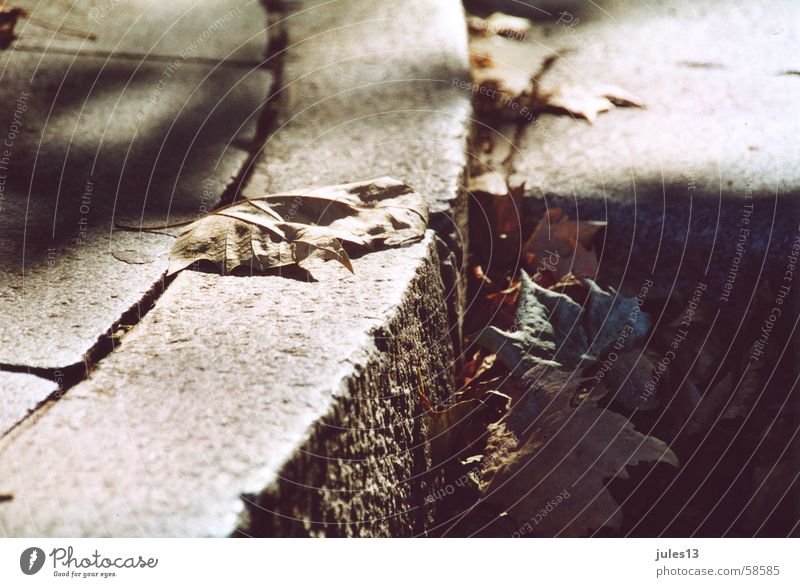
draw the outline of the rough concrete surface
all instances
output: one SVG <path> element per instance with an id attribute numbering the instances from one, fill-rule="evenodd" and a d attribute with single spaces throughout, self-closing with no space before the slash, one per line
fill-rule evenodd
<path id="1" fill-rule="evenodd" d="M 417 0 L 388 3 L 368 3 L 349 0 L 333 3 L 313 1 L 300 2 L 285 22 L 287 48 L 281 73 L 281 84 L 272 99 L 277 100 L 276 119 L 245 193 L 249 195 L 365 179 L 383 173 L 404 181 L 428 197 L 433 215 L 431 225 L 443 240 L 440 252 L 452 339 L 458 356 L 461 338 L 460 322 L 466 297 L 462 266 L 467 245 L 467 204 L 462 183 L 466 143 L 470 122 L 470 96 L 456 88 L 457 82 L 470 79 L 466 47 L 466 32 L 460 3 L 452 1 L 432 2 Z M 261 499 L 268 510 L 325 512 L 328 506 L 315 490 L 301 491 L 298 484 L 285 483 L 267 488 Z M 308 532 L 265 512 L 254 528 L 267 533 Z M 287 466 L 299 480 L 315 459 L 299 452 Z M 325 441 L 325 430 L 315 429 L 316 443 L 329 443 L 329 450 L 335 450 L 337 440 Z M 373 374 L 366 384 L 357 384 L 366 394 L 371 385 L 381 387 L 381 378 Z M 388 352 L 401 358 L 403 349 L 392 345 Z M 347 532 L 371 533 L 371 529 L 346 527 Z M 420 502 L 396 502 L 399 508 Z M 425 436 L 413 436 L 413 443 L 423 442 Z M 336 519 L 330 510 L 325 516 Z"/>
<path id="2" fill-rule="evenodd" d="M 453 79 L 469 79 L 466 47 L 466 32 L 460 7 L 454 1 L 432 2 L 416 0 L 388 3 L 369 3 L 345 0 L 336 2 L 305 1 L 295 3 L 298 9 L 287 18 L 287 52 L 282 73 L 282 85 L 272 98 L 281 102 L 278 117 L 246 192 L 250 195 L 310 186 L 351 182 L 386 175 L 402 180 L 421 193 L 429 194 L 433 213 L 465 214 L 457 197 L 464 158 L 463 146 L 468 132 L 469 96 L 453 87 Z"/>
<path id="3" fill-rule="evenodd" d="M 430 462 L 418 400 L 418 366 L 424 375 L 426 388 L 440 394 L 452 387 L 452 354 L 432 233 L 423 242 L 407 248 L 390 249 L 353 260 L 355 275 L 331 263 L 314 267 L 315 282 L 279 276 L 227 277 L 184 271 L 143 320 L 90 376 L 42 414 L 35 425 L 18 427 L 3 443 L 0 471 L 4 491 L 25 496 L 0 506 L 0 525 L 5 535 L 96 536 L 225 536 L 234 532 L 395 535 L 422 532 L 429 512 L 407 508 L 424 494 Z M 278 500 L 272 491 L 247 512 L 240 495 L 259 495 L 268 486 L 282 493 Z"/>
<path id="4" fill-rule="evenodd" d="M 0 371 L 0 436 L 4 435 L 14 426 L 20 422 L 42 402 L 58 390 L 58 383 L 25 373 L 16 373 L 4 371 Z M 0 480 L 0 492 L 4 491 Z"/>
<path id="5" fill-rule="evenodd" d="M 544 114 L 533 123 L 522 121 L 522 136 L 513 167 L 526 178 L 529 208 L 561 207 L 573 218 L 609 220 L 600 270 L 636 280 L 655 274 L 661 287 L 669 288 L 677 277 L 692 282 L 708 277 L 716 294 L 731 266 L 741 228 L 749 228 L 742 275 L 760 276 L 762 264 L 782 267 L 798 228 L 800 181 L 796 166 L 800 125 L 795 114 L 800 78 L 782 73 L 796 68 L 799 47 L 797 3 L 710 2 L 693 4 L 612 2 L 596 8 L 589 5 L 572 11 L 558 23 L 538 24 L 527 43 L 531 55 L 542 61 L 548 53 L 561 56 L 540 81 L 544 91 L 563 85 L 615 84 L 642 98 L 647 109 L 619 108 L 600 115 L 593 126 L 566 115 Z M 736 290 L 749 297 L 752 284 L 739 277 Z M 755 205 L 746 225 L 742 224 L 746 204 Z"/>
<path id="6" fill-rule="evenodd" d="M 310 1 L 296 3 L 284 23 L 287 43 L 279 86 L 270 98 L 277 104 L 271 130 L 244 194 L 254 196 L 292 189 L 358 181 L 384 175 L 400 179 L 430 199 L 431 225 L 448 246 L 442 254 L 452 322 L 457 325 L 452 339 L 458 349 L 461 339 L 460 315 L 466 299 L 466 283 L 461 269 L 467 248 L 467 205 L 462 178 L 465 162 L 465 145 L 470 128 L 471 96 L 455 86 L 470 79 L 463 11 L 458 1 L 405 0 L 391 3 L 350 0 L 328 2 Z"/>
<path id="7" fill-rule="evenodd" d="M 167 235 L 115 231 L 115 223 L 149 226 L 193 218 L 210 209 L 247 161 L 258 118 L 271 78 L 266 70 L 257 66 L 266 45 L 245 44 L 253 67 L 199 63 L 181 56 L 182 47 L 192 47 L 193 31 L 202 36 L 206 55 L 223 57 L 231 51 L 230 22 L 214 28 L 208 36 L 201 34 L 216 21 L 186 21 L 199 15 L 193 10 L 183 18 L 180 30 L 167 30 L 172 20 L 161 21 L 160 28 L 148 20 L 129 22 L 118 13 L 129 14 L 131 4 L 118 3 L 102 27 L 104 33 L 121 38 L 142 37 L 128 49 L 137 51 L 138 59 L 66 54 L 49 48 L 42 52 L 12 48 L 0 54 L 0 82 L 4 88 L 1 122 L 3 130 L 2 190 L 0 194 L 0 278 L 5 286 L 0 294 L 0 364 L 56 369 L 81 362 L 94 343 L 159 280 L 166 267 L 165 255 L 173 240 Z M 258 3 L 246 3 L 239 8 L 239 18 L 247 14 L 248 29 L 265 28 L 266 14 Z M 146 50 L 163 34 L 172 40 L 162 51 L 173 51 L 171 59 L 145 59 Z M 60 22 L 52 11 L 64 10 L 64 5 L 35 4 L 30 13 Z M 87 3 L 78 3 L 75 14 L 90 12 Z M 135 8 L 146 15 L 144 2 Z M 17 32 L 26 40 L 27 27 Z M 190 3 L 200 8 L 210 3 Z"/>
<path id="8" fill-rule="evenodd" d="M 460 280 L 460 231 L 465 228 L 466 207 L 460 185 L 470 114 L 469 95 L 447 91 L 454 77 L 468 75 L 463 13 L 459 1 L 405 0 L 389 4 L 347 1 L 333 3 L 296 2 L 285 23 L 288 44 L 284 55 L 283 90 L 274 97 L 272 130 L 245 191 L 249 194 L 346 182 L 391 174 L 429 197 L 437 218 L 422 244 L 370 253 L 353 260 L 355 276 L 330 263 L 311 268 L 312 280 L 298 270 L 267 276 L 236 277 L 188 272 L 179 275 L 152 309 L 93 372 L 39 417 L 35 426 L 20 426 L 0 444 L 0 477 L 25 498 L 0 505 L 0 526 L 6 535 L 201 536 L 247 535 L 405 536 L 423 533 L 432 523 L 433 510 L 420 508 L 434 484 L 425 422 L 418 394 L 421 375 L 427 394 L 438 400 L 453 389 L 455 303 L 449 303 Z"/>

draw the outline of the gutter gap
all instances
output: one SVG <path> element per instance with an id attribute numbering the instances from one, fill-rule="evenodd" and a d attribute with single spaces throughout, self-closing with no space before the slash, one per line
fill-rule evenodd
<path id="1" fill-rule="evenodd" d="M 516 121 L 514 133 L 511 148 L 508 155 L 502 162 L 503 172 L 507 183 L 516 171 L 515 165 L 515 161 L 519 146 L 523 135 L 530 123 L 526 121 Z M 543 61 L 540 67 L 531 78 L 533 86 L 533 108 L 536 118 L 542 114 L 541 108 L 536 107 L 541 95 L 541 82 L 542 78 L 555 64 L 561 55 L 569 52 L 565 50 L 550 55 Z M 492 121 L 482 120 L 480 122 L 490 122 Z"/>

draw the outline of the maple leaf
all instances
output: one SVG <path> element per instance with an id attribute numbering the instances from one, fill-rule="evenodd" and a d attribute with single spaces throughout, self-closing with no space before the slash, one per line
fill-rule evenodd
<path id="1" fill-rule="evenodd" d="M 240 266 L 249 266 L 258 271 L 300 263 L 313 258 L 338 261 L 352 272 L 352 266 L 342 242 L 356 250 L 371 250 L 383 246 L 396 246 L 421 240 L 427 227 L 428 209 L 423 198 L 402 182 L 389 178 L 272 195 L 244 200 L 219 209 L 190 224 L 173 245 L 168 274 L 174 274 L 201 260 L 211 261 L 225 274 Z"/>
<path id="2" fill-rule="evenodd" d="M 478 437 L 485 431 L 485 424 L 481 421 L 489 409 L 489 404 L 484 400 L 488 396 L 501 397 L 503 402 L 510 401 L 509 397 L 493 388 L 497 380 L 482 382 L 476 381 L 490 368 L 495 359 L 490 358 L 480 367 L 485 370 L 476 374 L 472 384 L 455 393 L 447 405 L 434 405 L 425 392 L 422 374 L 418 370 L 419 382 L 419 396 L 422 404 L 425 408 L 425 419 L 428 429 L 428 439 L 431 444 L 433 461 L 437 465 L 445 462 L 464 448 L 473 444 Z"/>
<path id="3" fill-rule="evenodd" d="M 625 345 L 633 346 L 641 340 L 650 328 L 649 316 L 639 310 L 635 300 L 621 296 L 611 288 L 607 293 L 589 279 L 582 280 L 588 289 L 586 309 L 566 295 L 543 288 L 534 282 L 524 271 L 521 278 L 520 300 L 515 317 L 516 331 L 509 332 L 490 326 L 479 333 L 478 342 L 496 355 L 513 372 L 519 375 L 540 364 L 558 367 L 568 370 L 576 369 L 579 365 L 593 361 L 613 343 L 623 339 Z"/>
<path id="4" fill-rule="evenodd" d="M 482 111 L 505 115 L 511 118 L 519 116 L 520 104 L 526 103 L 534 91 L 530 72 L 511 63 L 496 57 L 490 52 L 479 52 L 472 59 L 472 64 L 478 67 L 473 70 L 474 87 L 473 91 L 479 99 L 476 104 Z"/>
<path id="5" fill-rule="evenodd" d="M 585 312 L 585 318 L 584 325 L 591 343 L 588 354 L 599 355 L 614 343 L 619 343 L 620 348 L 632 348 L 642 340 L 650 328 L 650 321 L 648 315 L 642 311 L 636 299 L 622 296 L 611 286 L 606 292 L 590 279 L 582 279 L 589 289 L 588 298 L 588 307 Z"/>

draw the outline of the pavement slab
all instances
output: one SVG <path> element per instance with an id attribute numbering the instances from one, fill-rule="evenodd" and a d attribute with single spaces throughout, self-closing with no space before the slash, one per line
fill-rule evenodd
<path id="1" fill-rule="evenodd" d="M 301 1 L 286 20 L 287 46 L 279 86 L 272 97 L 279 105 L 263 148 L 264 156 L 256 160 L 249 182 L 242 191 L 247 196 L 365 180 L 384 175 L 401 180 L 427 196 L 432 216 L 431 225 L 448 247 L 442 254 L 450 303 L 450 319 L 456 326 L 452 342 L 459 350 L 461 342 L 461 315 L 466 302 L 466 280 L 461 270 L 468 247 L 467 198 L 463 197 L 464 147 L 471 124 L 471 96 L 457 87 L 470 78 L 463 13 L 449 1 L 428 2 L 420 1 L 392 3 Z"/>
<path id="2" fill-rule="evenodd" d="M 596 7 L 571 8 L 554 21 L 538 23 L 523 44 L 536 61 L 557 54 L 555 64 L 539 79 L 543 92 L 560 86 L 614 84 L 642 98 L 647 109 L 619 108 L 600 115 L 593 125 L 567 115 L 543 114 L 533 122 L 521 121 L 513 170 L 527 179 L 526 203 L 531 216 L 545 207 L 562 207 L 570 218 L 608 220 L 600 268 L 617 279 L 639 281 L 655 275 L 662 287 L 705 279 L 719 294 L 735 258 L 740 235 L 747 231 L 746 250 L 734 293 L 748 299 L 759 276 L 784 267 L 797 234 L 800 211 L 800 176 L 797 171 L 799 122 L 795 113 L 800 77 L 784 73 L 797 69 L 800 39 L 797 3 L 711 2 L 696 4 L 610 2 Z"/>
<path id="3" fill-rule="evenodd" d="M 21 421 L 39 405 L 59 390 L 59 383 L 25 373 L 16 373 L 0 370 L 0 436 L 4 435 Z M 2 484 L 0 481 L 0 492 L 3 492 Z"/>
<path id="4" fill-rule="evenodd" d="M 250 195 L 393 175 L 428 197 L 435 216 L 425 240 L 412 246 L 378 251 L 353 259 L 355 275 L 334 264 L 315 265 L 309 272 L 285 271 L 272 275 L 236 277 L 186 271 L 178 275 L 140 323 L 121 339 L 119 347 L 29 426 L 20 426 L 1 443 L 0 478 L 8 479 L 8 490 L 25 496 L 0 506 L 0 527 L 6 535 L 196 536 L 257 535 L 306 536 L 409 536 L 423 533 L 433 524 L 433 507 L 421 507 L 436 484 L 419 393 L 420 384 L 435 402 L 452 392 L 454 369 L 453 328 L 467 211 L 461 184 L 470 114 L 469 96 L 448 90 L 454 78 L 468 78 L 465 26 L 460 2 L 416 0 L 377 4 L 348 0 L 337 2 L 293 2 L 284 22 L 287 41 L 279 87 L 272 99 L 269 135 L 243 191 Z"/>
<path id="5" fill-rule="evenodd" d="M 435 391 L 452 387 L 452 353 L 432 232 L 421 244 L 369 254 L 353 261 L 355 275 L 332 263 L 313 267 L 315 282 L 281 276 L 224 277 L 188 271 L 181 273 L 149 314 L 123 339 L 122 346 L 99 364 L 86 381 L 74 387 L 38 417 L 35 425 L 19 427 L 3 442 L 0 472 L 4 490 L 25 497 L 0 506 L 0 527 L 7 536 L 227 536 L 238 528 L 247 533 L 275 533 L 264 527 L 268 518 L 286 534 L 402 535 L 422 532 L 428 512 L 407 506 L 424 493 L 430 456 L 426 445 L 418 444 L 426 425 L 418 406 L 419 368 L 425 373 L 426 387 Z M 282 500 L 259 502 L 257 496 L 270 485 L 281 489 Z M 314 509 L 305 509 L 313 495 Z"/>
<path id="6" fill-rule="evenodd" d="M 13 47 L 17 51 L 96 55 L 100 54 L 140 60 L 143 55 L 151 58 L 180 56 L 184 58 L 211 62 L 226 61 L 252 65 L 260 62 L 266 50 L 267 32 L 261 0 L 217 0 L 211 1 L 179 0 L 77 0 L 69 3 L 34 0 L 16 0 L 13 5 L 27 10 L 28 17 L 20 21 L 14 31 L 18 38 Z"/>
<path id="7" fill-rule="evenodd" d="M 429 195 L 432 212 L 464 215 L 463 204 L 457 196 L 464 158 L 463 145 L 470 127 L 465 123 L 470 111 L 468 96 L 454 87 L 454 80 L 470 79 L 465 49 L 466 33 L 451 2 L 430 2 L 370 3 L 343 1 L 339 2 L 302 2 L 287 21 L 289 48 L 282 72 L 282 83 L 274 95 L 284 105 L 273 124 L 274 129 L 264 145 L 265 155 L 254 167 L 252 178 L 244 193 L 251 195 L 370 179 L 378 174 L 394 177 Z M 434 23 L 434 19 L 451 19 Z"/>
<path id="8" fill-rule="evenodd" d="M 261 41 L 245 44 L 252 66 L 200 62 L 182 54 L 177 44 L 159 48 L 161 58 L 148 57 L 144 39 L 128 48 L 137 58 L 76 54 L 47 49 L 39 51 L 25 44 L 26 28 L 19 32 L 22 44 L 0 53 L 0 82 L 5 87 L 0 120 L 4 144 L 0 161 L 0 281 L 0 364 L 55 369 L 81 363 L 99 339 L 163 277 L 172 237 L 162 232 L 126 232 L 115 229 L 116 224 L 148 226 L 193 219 L 212 208 L 249 159 L 260 111 L 272 77 L 261 65 L 267 16 L 259 3 L 234 3 L 238 19 L 247 17 L 246 32 L 259 27 Z M 201 2 L 183 18 L 179 36 L 187 43 L 192 30 L 206 40 L 207 55 L 223 58 L 234 49 L 229 30 L 238 20 L 233 20 L 204 33 L 216 20 L 197 19 L 201 7 L 215 3 Z M 102 30 L 121 37 L 139 31 L 156 39 L 172 21 L 125 20 L 116 13 L 108 16 Z M 145 2 L 118 2 L 113 7 L 132 16 L 134 5 L 151 19 Z M 34 15 L 44 10 L 46 21 L 57 20 L 54 4 L 38 3 L 28 9 Z"/>

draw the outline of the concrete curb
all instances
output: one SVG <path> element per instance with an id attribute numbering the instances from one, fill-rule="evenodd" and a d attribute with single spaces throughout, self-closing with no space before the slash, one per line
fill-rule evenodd
<path id="1" fill-rule="evenodd" d="M 14 494 L 13 500 L 0 505 L 0 528 L 9 536 L 225 536 L 229 535 L 406 536 L 421 534 L 431 525 L 433 513 L 420 507 L 435 482 L 418 393 L 421 374 L 427 393 L 436 400 L 452 391 L 455 340 L 464 296 L 461 268 L 466 235 L 466 204 L 460 180 L 464 167 L 470 111 L 469 96 L 448 90 L 452 76 L 469 76 L 462 8 L 458 1 L 405 0 L 388 5 L 345 0 L 336 3 L 298 2 L 282 24 L 287 35 L 282 88 L 276 88 L 272 110 L 280 116 L 250 174 L 247 194 L 394 175 L 429 197 L 435 217 L 423 243 L 377 252 L 353 260 L 355 276 L 326 263 L 312 268 L 312 282 L 293 274 L 241 278 L 186 272 L 178 276 L 143 319 L 82 383 L 14 430 L 0 443 L 0 490 Z M 390 49 L 390 57 L 369 52 L 370 38 Z M 341 150 L 343 136 L 355 141 L 359 157 Z"/>

